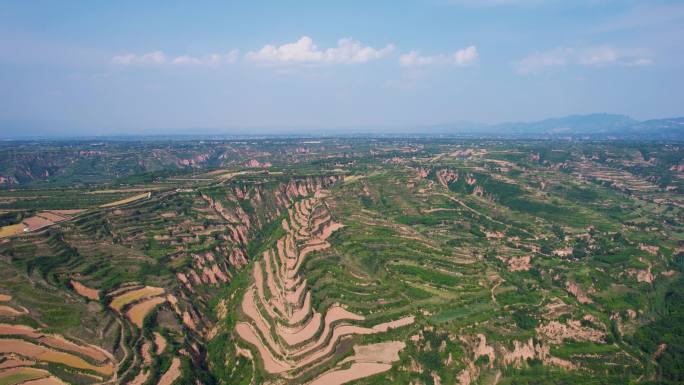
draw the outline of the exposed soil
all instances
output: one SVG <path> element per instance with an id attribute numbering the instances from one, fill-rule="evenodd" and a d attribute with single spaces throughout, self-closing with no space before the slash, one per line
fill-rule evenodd
<path id="1" fill-rule="evenodd" d="M 75 280 L 71 280 L 71 284 L 75 291 L 80 295 L 89 299 L 94 300 L 99 300 L 100 296 L 100 291 L 95 289 L 90 288 Z"/>
<path id="2" fill-rule="evenodd" d="M 307 281 L 299 274 L 299 270 L 309 254 L 327 249 L 331 246 L 326 240 L 343 225 L 331 221 L 331 216 L 317 198 L 310 198 L 294 204 L 288 211 L 289 220 L 283 220 L 282 225 L 287 234 L 277 240 L 275 248 L 263 252 L 263 263 L 255 262 L 252 274 L 255 283 L 245 292 L 241 308 L 248 321 L 237 323 L 236 332 L 243 340 L 255 346 L 267 372 L 288 378 L 292 375 L 301 375 L 300 369 L 314 367 L 332 354 L 344 336 L 381 333 L 391 329 L 408 325 L 414 322 L 415 317 L 411 316 L 369 327 L 356 326 L 348 322 L 365 320 L 364 316 L 350 312 L 341 305 L 337 304 L 330 306 L 324 316 L 311 308 L 311 293 L 307 287 Z M 316 379 L 317 383 L 330 383 L 339 384 L 387 370 L 392 366 L 388 363 L 398 358 L 398 351 L 405 346 L 400 341 L 358 348 L 357 354 L 360 361 L 352 365 L 359 370 L 334 370 Z"/>
<path id="3" fill-rule="evenodd" d="M 180 368 L 181 361 L 178 357 L 174 357 L 172 361 L 171 365 L 167 371 L 162 375 L 157 385 L 170 385 L 181 375 Z"/>

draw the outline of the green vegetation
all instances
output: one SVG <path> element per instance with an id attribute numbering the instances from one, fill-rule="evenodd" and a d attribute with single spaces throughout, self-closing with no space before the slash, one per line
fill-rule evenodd
<path id="1" fill-rule="evenodd" d="M 322 314 L 338 303 L 364 320 L 338 322 L 368 327 L 414 315 L 415 323 L 383 333 L 345 336 L 326 357 L 295 373 L 286 382 L 301 385 L 330 370 L 348 368 L 356 346 L 400 340 L 406 344 L 389 371 L 354 382 L 358 384 L 456 384 L 465 373 L 477 384 L 559 384 L 674 384 L 684 382 L 684 235 L 682 148 L 671 144 L 419 139 L 330 138 L 315 142 L 285 138 L 248 141 L 108 142 L 103 143 L 51 142 L 3 144 L 0 160 L 0 226 L 17 225 L 45 210 L 85 209 L 73 219 L 0 241 L 0 293 L 13 297 L 5 305 L 21 314 L 0 316 L 0 323 L 22 324 L 102 347 L 116 355 L 118 379 L 126 382 L 149 370 L 148 383 L 157 383 L 177 357 L 181 360 L 179 383 L 244 384 L 284 381 L 281 376 L 268 373 L 258 350 L 235 334 L 236 323 L 245 319 L 240 303 L 252 281 L 251 269 L 285 232 L 282 225 L 294 203 L 317 194 L 333 221 L 345 225 L 327 239 L 331 247 L 308 254 L 300 269 L 311 291 L 311 305 Z M 148 313 L 141 328 L 131 322 L 126 312 L 135 304 L 125 305 L 118 313 L 108 305 L 123 291 L 144 286 L 163 289 L 164 301 Z M 95 380 L 61 364 L 36 364 L 67 382 L 88 385 Z M 93 300 L 77 292 L 71 280 L 99 291 Z M 101 207 L 151 190 L 150 198 Z M 159 355 L 154 349 L 158 334 L 169 344 Z M 141 347 L 151 346 L 151 362 L 143 363 Z"/>

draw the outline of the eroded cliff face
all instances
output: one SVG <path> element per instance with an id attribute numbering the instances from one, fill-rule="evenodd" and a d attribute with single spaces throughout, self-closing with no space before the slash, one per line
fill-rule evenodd
<path id="1" fill-rule="evenodd" d="M 281 217 L 294 202 L 315 194 L 323 188 L 331 186 L 340 178 L 336 176 L 296 178 L 285 182 L 280 182 L 275 185 L 241 184 L 218 190 L 219 194 L 211 196 L 205 193 L 200 193 L 201 198 L 206 202 L 213 213 L 223 220 L 224 233 L 220 235 L 220 240 L 214 248 L 200 253 L 187 253 L 192 259 L 183 270 L 176 272 L 181 298 L 196 299 L 201 296 L 197 288 L 205 285 L 219 287 L 229 284 L 233 276 L 247 264 L 250 257 L 248 247 L 267 225 Z M 190 321 L 184 323 L 201 338 L 212 338 L 216 332 L 216 324 L 209 317 L 203 316 L 208 309 L 198 309 L 194 308 L 182 314 L 182 319 Z M 208 302 L 211 298 L 202 298 Z"/>

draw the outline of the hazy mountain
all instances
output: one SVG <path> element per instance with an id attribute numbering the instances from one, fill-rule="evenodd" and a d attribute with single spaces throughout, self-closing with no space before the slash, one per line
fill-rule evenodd
<path id="1" fill-rule="evenodd" d="M 615 139 L 678 140 L 684 140 L 684 117 L 658 119 L 639 121 L 625 115 L 598 113 L 583 115 L 573 115 L 528 122 L 508 122 L 496 124 L 488 124 L 466 121 L 429 125 L 378 126 L 363 126 L 338 128 L 288 127 L 274 127 L 246 128 L 242 127 L 218 128 L 175 129 L 166 132 L 164 136 L 202 137 L 211 136 L 267 136 L 271 135 L 288 136 L 341 136 L 358 135 L 365 136 L 388 135 L 436 135 L 445 136 L 535 138 Z M 64 124 L 49 125 L 44 123 L 36 124 L 12 122 L 7 124 L 0 123 L 0 139 L 45 138 L 68 138 L 88 136 L 117 137 L 124 135 L 129 138 L 140 136 L 129 131 L 121 132 L 114 130 L 96 130 L 82 131 L 69 135 L 63 133 L 73 131 L 65 128 Z M 158 137 L 160 134 L 146 133 L 147 136 Z"/>
<path id="2" fill-rule="evenodd" d="M 585 115 L 573 115 L 530 122 L 509 122 L 491 125 L 458 123 L 452 125 L 432 126 L 426 129 L 426 133 L 433 134 L 446 134 L 476 136 L 480 135 L 525 138 L 573 138 L 606 139 L 612 138 L 619 139 L 680 140 L 684 140 L 684 118 L 670 118 L 639 121 L 625 115 L 598 113 Z"/>

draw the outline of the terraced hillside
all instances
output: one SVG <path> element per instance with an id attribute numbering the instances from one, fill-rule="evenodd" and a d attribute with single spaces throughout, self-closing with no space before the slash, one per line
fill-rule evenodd
<path id="1" fill-rule="evenodd" d="M 26 226 L 40 218 L 51 223 L 5 235 L 0 241 L 0 383 L 270 384 L 396 384 L 673 383 L 684 380 L 680 365 L 684 343 L 681 299 L 684 267 L 683 150 L 675 145 L 481 141 L 328 139 L 309 143 L 293 141 L 251 145 L 251 151 L 280 154 L 297 147 L 296 163 L 262 157 L 258 166 L 236 156 L 237 167 L 192 170 L 150 182 L 133 178 L 130 183 L 69 189 L 12 190 L 0 194 L 2 226 Z M 54 218 L 58 209 L 78 210 Z"/>
<path id="2" fill-rule="evenodd" d="M 183 378 L 203 378 L 209 376 L 204 365 L 205 344 L 214 332 L 215 319 L 212 308 L 218 295 L 247 261 L 250 245 L 258 240 L 261 230 L 270 225 L 296 199 L 335 181 L 336 176 L 310 176 L 289 178 L 267 177 L 232 182 L 220 179 L 218 184 L 194 189 L 168 189 L 144 195 L 143 199 L 129 199 L 82 212 L 72 220 L 8 238 L 2 244 L 3 302 L 0 315 L 5 325 L 1 332 L 3 367 L 30 372 L 40 369 L 41 376 L 79 383 L 110 382 L 140 384 L 166 380 L 168 384 Z M 14 336 L 39 341 L 31 345 L 9 338 Z M 45 336 L 64 342 L 61 346 L 52 346 Z M 89 357 L 86 348 L 101 351 L 97 357 Z M 52 337 L 46 330 L 58 332 Z"/>

